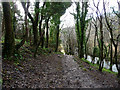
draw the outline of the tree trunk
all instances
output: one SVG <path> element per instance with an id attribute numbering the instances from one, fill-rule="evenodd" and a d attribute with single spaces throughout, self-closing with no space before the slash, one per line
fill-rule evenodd
<path id="1" fill-rule="evenodd" d="M 41 19 L 39 23 L 39 37 L 40 37 L 39 41 L 35 49 L 35 52 L 34 52 L 34 57 L 36 57 L 37 51 L 39 47 L 44 34 L 44 30 L 43 30 L 43 33 L 41 32 L 42 20 L 43 20 L 43 15 L 41 15 Z M 44 28 L 43 29 L 44 29 Z"/>
<path id="2" fill-rule="evenodd" d="M 120 33 L 117 37 L 117 43 L 115 43 L 113 36 L 113 29 L 109 23 L 110 23 L 107 18 L 105 6 L 105 4 L 103 2 L 104 10 L 105 14 L 104 12 L 105 16 L 105 19 L 110 32 L 112 44 L 114 45 L 115 49 L 115 54 L 114 54 L 116 66 L 118 71 L 118 78 L 120 75 L 120 67 L 118 67 L 117 54 L 118 42 L 118 40 L 120 36 Z"/>
<path id="3" fill-rule="evenodd" d="M 118 45 L 114 45 L 115 49 L 115 54 L 114 54 L 116 66 L 118 71 L 118 77 L 120 77 L 120 67 L 118 66 L 117 55 L 117 49 Z"/>
<path id="4" fill-rule="evenodd" d="M 30 47 L 32 44 L 32 38 L 31 27 L 29 30 L 29 35 Z"/>
<path id="5" fill-rule="evenodd" d="M 44 46 L 44 39 L 45 39 L 43 34 L 41 41 L 42 42 L 41 47 L 42 49 Z"/>
<path id="6" fill-rule="evenodd" d="M 42 33 L 41 28 L 43 19 L 43 15 L 41 15 L 41 19 L 39 23 L 39 35 L 41 38 Z"/>
<path id="7" fill-rule="evenodd" d="M 45 47 L 44 46 L 44 41 L 45 37 L 44 39 L 45 32 L 44 34 L 45 30 L 45 25 L 43 25 L 43 32 L 42 30 L 43 34 L 41 38 L 41 48 Z"/>
<path id="8" fill-rule="evenodd" d="M 82 11 L 81 15 L 83 16 L 80 16 L 80 22 L 81 28 L 80 26 L 81 30 L 80 28 L 81 31 L 80 36 L 80 58 L 84 58 L 84 53 L 85 53 L 84 49 L 85 37 L 85 32 L 86 20 L 85 21 L 87 13 L 87 9 L 88 5 L 87 7 L 87 2 L 82 2 Z"/>
<path id="9" fill-rule="evenodd" d="M 41 12 L 41 18 L 39 22 L 39 35 L 41 38 L 42 32 L 41 30 L 42 22 L 44 18 L 42 11 L 44 9 L 45 3 L 44 1 Z"/>
<path id="10" fill-rule="evenodd" d="M 81 29 L 81 34 L 80 47 L 80 58 L 84 58 L 84 26 L 82 24 L 83 27 Z"/>
<path id="11" fill-rule="evenodd" d="M 39 16 L 39 2 L 36 2 L 35 7 L 35 20 L 33 20 L 33 31 L 34 37 L 34 41 L 33 45 L 36 46 L 38 42 L 38 28 L 37 30 Z"/>
<path id="12" fill-rule="evenodd" d="M 91 24 L 90 22 L 90 26 L 88 35 L 85 42 L 85 59 L 87 59 L 87 45 L 89 38 L 91 30 Z"/>
<path id="13" fill-rule="evenodd" d="M 37 51 L 40 45 L 42 37 L 43 37 L 44 33 L 44 31 L 40 37 L 40 39 L 37 46 L 36 46 L 34 54 L 34 57 L 36 57 Z M 43 47 L 42 46 L 42 48 L 43 48 Z"/>
<path id="14" fill-rule="evenodd" d="M 15 45 L 14 32 L 12 26 L 12 19 L 10 6 L 9 2 L 2 2 L 3 7 L 3 11 L 5 22 L 5 39 L 3 51 L 3 58 L 4 56 L 11 57 L 14 53 Z"/>
<path id="15" fill-rule="evenodd" d="M 78 49 L 78 55 L 80 58 L 80 34 L 79 21 L 79 1 L 77 4 L 77 22 L 76 20 L 77 28 L 77 37 Z"/>
<path id="16" fill-rule="evenodd" d="M 103 42 L 104 44 L 103 39 L 103 31 L 102 20 L 102 16 L 100 16 L 101 21 L 100 22 L 100 36 L 101 34 L 100 39 L 100 61 L 99 70 L 102 71 L 102 70 L 103 66 L 102 68 L 103 64 Z"/>
<path id="17" fill-rule="evenodd" d="M 95 30 L 94 43 L 94 49 L 96 46 L 96 41 L 97 31 L 98 29 L 96 25 L 95 26 Z M 93 58 L 91 62 L 92 63 L 94 64 L 95 60 L 95 53 L 93 48 Z"/>
<path id="18" fill-rule="evenodd" d="M 31 19 L 33 31 L 34 39 L 33 45 L 36 46 L 38 41 L 38 30 L 37 29 L 39 16 L 39 2 L 36 2 L 35 7 L 35 19 L 33 19 L 33 18 L 29 12 L 28 13 L 28 17 Z M 25 11 L 26 9 L 25 5 L 24 4 L 23 7 Z"/>
<path id="19" fill-rule="evenodd" d="M 57 52 L 59 43 L 59 25 L 57 25 L 57 29 L 56 42 L 56 47 L 55 52 Z"/>
<path id="20" fill-rule="evenodd" d="M 112 66 L 113 62 L 112 57 L 113 59 L 113 54 L 112 43 L 112 39 L 111 41 L 111 45 L 110 48 L 111 46 L 110 57 L 110 69 L 112 72 Z"/>
<path id="21" fill-rule="evenodd" d="M 34 21 L 33 26 L 33 31 L 34 39 L 33 46 L 36 46 L 38 41 L 38 32 L 36 23 Z"/>
<path id="22" fill-rule="evenodd" d="M 2 37 L 5 29 L 5 20 L 3 15 L 2 22 Z"/>
<path id="23" fill-rule="evenodd" d="M 14 16 L 13 14 L 13 28 L 15 36 L 16 39 L 16 21 L 15 12 L 13 12 Z"/>
<path id="24" fill-rule="evenodd" d="M 51 17 L 48 17 L 47 21 L 46 19 L 46 31 L 47 29 L 46 34 L 46 48 L 48 48 L 49 38 L 49 31 L 48 33 L 49 25 L 48 27 L 49 18 Z"/>

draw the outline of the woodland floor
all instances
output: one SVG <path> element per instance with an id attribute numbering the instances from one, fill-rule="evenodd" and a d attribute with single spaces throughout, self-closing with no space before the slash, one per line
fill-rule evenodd
<path id="1" fill-rule="evenodd" d="M 56 88 L 79 88 L 77 87 L 84 88 L 97 88 L 116 87 L 120 87 L 117 80 L 116 75 L 105 72 L 99 72 L 96 68 L 91 66 L 88 64 L 82 61 L 79 62 L 79 65 L 74 58 L 78 58 L 77 57 L 70 55 L 65 55 L 52 53 L 48 55 L 38 55 L 37 58 L 33 58 L 32 56 L 29 56 L 29 54 L 25 53 L 24 58 L 25 56 L 26 60 L 20 61 L 18 65 L 17 65 L 13 62 L 5 60 L 4 59 L 2 64 L 3 66 L 3 86 L 1 87 L 8 88 Z M 90 69 L 91 68 L 93 69 Z"/>

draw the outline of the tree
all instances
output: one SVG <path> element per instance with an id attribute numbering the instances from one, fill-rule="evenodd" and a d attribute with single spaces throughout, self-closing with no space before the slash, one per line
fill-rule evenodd
<path id="1" fill-rule="evenodd" d="M 48 23 L 50 18 L 50 16 L 45 20 L 46 26 L 46 48 L 48 48 L 49 38 L 49 33 L 48 30 L 49 32 L 49 27 Z"/>
<path id="2" fill-rule="evenodd" d="M 77 8 L 76 7 L 77 15 L 75 16 L 76 18 L 75 17 L 76 21 L 76 32 L 77 36 L 78 48 L 78 54 L 80 58 L 84 58 L 84 51 L 85 37 L 85 33 L 86 29 L 85 31 L 86 27 L 87 24 L 86 23 L 86 18 L 88 10 L 87 7 L 88 9 L 88 2 L 82 2 L 81 13 L 80 10 L 80 6 L 79 1 L 77 4 L 76 2 Z"/>
<path id="3" fill-rule="evenodd" d="M 80 10 L 79 12 L 80 6 L 78 1 L 77 5 L 77 9 L 76 7 L 77 13 L 77 17 L 75 18 L 77 19 L 76 22 L 77 31 L 76 29 L 77 36 L 78 48 L 78 54 L 80 58 L 80 28 L 79 24 L 80 26 L 79 22 Z"/>
<path id="4" fill-rule="evenodd" d="M 106 9 L 104 0 L 103 0 L 103 4 L 104 12 L 106 23 L 110 33 L 111 37 L 111 43 L 114 45 L 115 49 L 115 54 L 114 54 L 116 66 L 118 71 L 118 75 L 120 78 L 120 69 L 118 65 L 118 64 L 117 55 L 118 57 L 117 52 L 118 45 L 120 34 L 117 35 L 116 39 L 114 39 L 113 33 L 113 29 L 111 24 L 110 26 L 110 21 L 109 21 L 106 13 Z M 114 12 L 118 17 L 120 16 L 116 13 L 115 12 L 115 11 Z"/>
<path id="5" fill-rule="evenodd" d="M 20 12 L 17 8 L 16 3 L 12 2 L 10 2 L 11 8 L 12 18 L 13 24 L 13 28 L 15 36 L 15 39 L 17 37 L 16 34 L 16 30 L 17 18 L 15 15 L 16 13 L 19 17 L 20 16 Z"/>
<path id="6" fill-rule="evenodd" d="M 103 53 L 104 48 L 104 44 L 103 37 L 104 39 L 103 34 L 103 16 L 100 11 L 99 9 L 99 5 L 100 1 L 99 0 L 96 6 L 94 0 L 93 1 L 94 7 L 96 8 L 96 12 L 97 18 L 99 22 L 100 36 L 100 40 L 98 40 L 99 47 L 100 51 L 99 56 L 100 60 L 99 67 L 99 71 L 102 71 L 104 62 L 103 61 L 104 56 Z"/>
<path id="7" fill-rule="evenodd" d="M 3 57 L 10 57 L 14 54 L 15 46 L 14 33 L 12 25 L 12 17 L 11 13 L 10 4 L 9 2 L 2 2 L 3 10 L 4 17 L 5 21 L 5 38 L 3 52 Z"/>
<path id="8" fill-rule="evenodd" d="M 92 18 L 93 21 L 92 22 L 94 26 L 94 29 L 95 29 L 95 35 L 94 35 L 94 48 L 93 48 L 93 58 L 92 60 L 91 63 L 94 63 L 95 60 L 96 53 L 100 51 L 97 51 L 98 50 L 96 45 L 96 38 L 98 42 L 99 43 L 99 40 L 98 40 L 98 26 L 97 25 L 98 25 L 97 22 L 98 21 L 97 18 L 95 19 L 94 17 Z M 99 44 L 98 45 L 99 45 Z M 100 46 L 99 47 L 100 47 Z"/>
<path id="9" fill-rule="evenodd" d="M 43 19 L 44 18 L 43 11 L 45 5 L 45 1 L 42 7 L 41 14 L 41 18 L 39 24 L 39 34 L 40 38 L 38 43 L 35 49 L 34 56 L 35 57 L 36 57 L 37 51 L 39 47 L 41 42 L 42 42 L 41 48 L 42 47 L 43 49 L 44 40 L 44 36 L 45 30 L 44 32 L 45 26 L 44 24 L 43 29 L 42 31 L 42 26 L 41 28 Z"/>
<path id="10" fill-rule="evenodd" d="M 39 2 L 36 2 L 35 5 L 35 14 L 34 19 L 32 16 L 29 12 L 28 10 L 28 16 L 31 20 L 32 24 L 33 32 L 34 37 L 34 41 L 33 45 L 36 46 L 38 42 L 38 30 L 37 29 L 39 16 Z M 24 10 L 26 10 L 26 8 L 27 7 L 23 6 Z"/>
<path id="11" fill-rule="evenodd" d="M 88 34 L 85 40 L 85 59 L 87 59 L 87 44 L 90 36 L 91 28 L 91 23 L 90 21 L 89 26 Z"/>
<path id="12" fill-rule="evenodd" d="M 45 25 L 46 27 L 46 46 L 44 47 L 48 48 L 49 44 L 49 23 L 48 22 L 50 21 L 50 17 L 52 17 L 56 27 L 58 25 L 60 24 L 60 15 L 61 17 L 64 13 L 66 9 L 69 5 L 69 3 L 56 2 L 52 3 L 50 2 L 46 2 L 45 4 L 44 2 L 41 12 L 41 18 L 40 22 L 39 29 L 40 40 L 42 43 L 41 47 L 43 48 L 44 44 L 44 30 L 43 31 L 43 34 L 41 31 L 42 29 L 41 28 L 43 17 L 45 20 L 45 24 L 43 26 L 43 30 L 44 29 L 45 29 Z M 57 28 L 57 32 L 56 39 L 57 37 L 56 42 L 56 47 L 55 51 L 57 51 L 59 38 L 59 27 Z M 34 56 L 36 56 L 37 50 L 39 46 L 40 42 L 39 42 L 35 50 Z"/>
<path id="13" fill-rule="evenodd" d="M 51 15 L 55 24 L 56 28 L 56 43 L 55 52 L 57 52 L 59 43 L 59 37 L 60 27 L 59 29 L 60 21 L 60 17 L 64 14 L 66 10 L 71 4 L 71 2 L 53 2 L 55 3 L 51 3 L 50 10 L 51 11 Z"/>
<path id="14" fill-rule="evenodd" d="M 22 2 L 22 6 L 26 8 L 24 9 L 25 11 L 25 30 L 26 32 L 24 36 L 23 34 L 23 39 L 20 43 L 16 45 L 16 50 L 17 50 L 22 46 L 23 46 L 28 37 L 28 19 L 27 18 L 29 6 L 29 2 L 25 3 L 26 2 Z M 27 7 L 26 5 L 27 3 Z"/>

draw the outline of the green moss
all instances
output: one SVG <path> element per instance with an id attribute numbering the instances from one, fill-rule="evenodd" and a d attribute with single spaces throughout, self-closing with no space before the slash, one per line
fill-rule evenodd
<path id="1" fill-rule="evenodd" d="M 100 52 L 98 47 L 94 47 L 93 50 L 94 55 L 97 57 L 98 57 Z"/>
<path id="2" fill-rule="evenodd" d="M 56 54 L 64 54 L 61 52 L 53 52 Z"/>
<path id="3" fill-rule="evenodd" d="M 83 58 L 82 57 L 82 61 L 83 61 L 91 65 L 93 65 L 91 62 Z"/>
<path id="4" fill-rule="evenodd" d="M 103 68 L 103 72 L 108 72 L 116 75 L 117 73 L 118 72 L 109 71 L 111 70 L 107 69 Z"/>
<path id="5" fill-rule="evenodd" d="M 3 80 L 0 78 L 0 85 L 2 85 Z"/>
<path id="6" fill-rule="evenodd" d="M 81 68 L 85 71 L 87 71 L 87 69 L 85 68 Z"/>
<path id="7" fill-rule="evenodd" d="M 94 69 L 90 67 L 89 70 L 93 70 Z"/>
<path id="8" fill-rule="evenodd" d="M 19 44 L 22 40 L 23 39 L 15 39 L 15 44 Z"/>
<path id="9" fill-rule="evenodd" d="M 81 59 L 84 63 L 85 62 L 90 65 L 94 67 L 98 70 L 99 69 L 99 65 L 95 64 L 93 64 L 89 61 L 83 58 Z M 109 69 L 103 68 L 102 72 L 103 71 L 104 72 L 108 72 L 112 74 L 115 74 L 116 76 L 117 72 L 110 71 Z M 89 69 L 92 70 L 94 69 L 90 67 Z M 74 58 L 75 62 L 76 61 L 78 60 Z M 85 70 L 86 71 L 84 67 L 83 70 Z M 82 65 L 79 66 L 82 67 Z M 80 63 L 79 62 L 79 64 L 80 64 Z"/>

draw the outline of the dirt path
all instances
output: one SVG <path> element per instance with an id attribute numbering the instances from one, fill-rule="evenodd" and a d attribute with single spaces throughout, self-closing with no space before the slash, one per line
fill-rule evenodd
<path id="1" fill-rule="evenodd" d="M 78 62 L 75 62 L 72 55 L 66 55 L 62 61 L 63 61 L 64 72 L 65 72 L 63 77 L 66 77 L 66 81 L 69 82 L 69 86 L 67 87 L 77 87 L 88 88 L 93 87 L 91 88 L 95 87 L 93 88 L 99 88 L 103 86 L 101 85 L 100 84 L 95 82 L 90 76 L 87 75 L 89 74 L 84 73 L 86 72 L 82 70 L 77 63 Z"/>
<path id="2" fill-rule="evenodd" d="M 117 82 L 112 83 L 116 85 L 116 86 L 110 85 L 111 84 L 106 85 L 99 82 L 95 79 L 92 77 L 85 71 L 80 67 L 79 66 L 75 60 L 74 62 L 73 56 L 69 55 L 62 55 L 52 54 L 48 56 L 39 56 L 39 57 L 35 59 L 31 57 L 27 58 L 29 59 L 25 61 L 21 61 L 19 65 L 15 65 L 11 62 L 5 61 L 3 61 L 3 87 L 5 87 L 10 88 L 8 87 L 15 88 L 52 88 L 71 88 L 69 87 L 74 88 L 72 87 L 76 88 L 79 87 L 84 88 L 88 88 L 93 87 L 91 88 L 109 87 L 117 87 L 117 83 Z"/>

